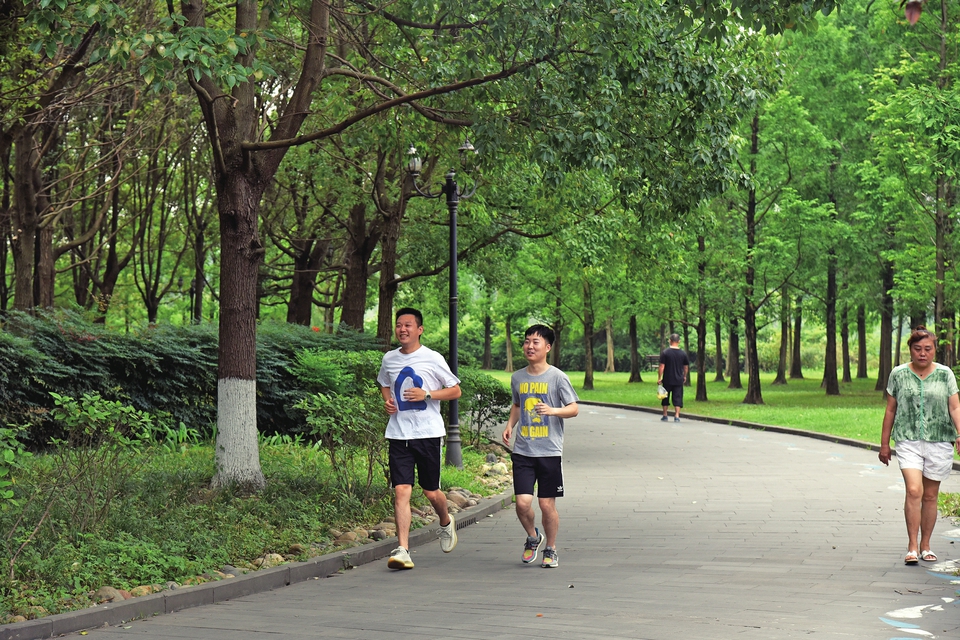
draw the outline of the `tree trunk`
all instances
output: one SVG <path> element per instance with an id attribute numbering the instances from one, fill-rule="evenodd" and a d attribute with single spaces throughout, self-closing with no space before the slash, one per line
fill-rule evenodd
<path id="1" fill-rule="evenodd" d="M 562 312 L 563 308 L 563 301 L 560 295 L 562 284 L 562 278 L 558 275 L 555 280 L 554 286 L 557 293 L 555 299 L 553 328 L 555 333 L 555 343 L 550 353 L 551 363 L 555 367 L 560 368 L 562 339 L 561 339 L 564 328 L 563 316 Z"/>
<path id="2" fill-rule="evenodd" d="M 492 318 L 488 313 L 484 317 L 484 343 L 483 356 L 481 368 L 485 370 L 492 370 Z"/>
<path id="3" fill-rule="evenodd" d="M 564 330 L 562 325 L 558 325 L 558 327 L 554 329 L 555 333 L 555 343 L 550 353 L 551 363 L 555 367 L 560 368 L 561 356 L 562 350 L 561 348 L 563 344 L 562 339 Z"/>
<path id="4" fill-rule="evenodd" d="M 881 269 L 881 290 L 880 313 L 881 318 L 879 356 L 878 379 L 874 390 L 885 391 L 889 375 L 892 369 L 891 364 L 891 341 L 893 329 L 893 300 L 892 291 L 895 285 L 893 263 L 884 259 Z"/>
<path id="5" fill-rule="evenodd" d="M 514 372 L 513 359 L 512 329 L 511 326 L 511 319 L 508 315 L 505 321 L 505 338 L 506 360 L 504 371 L 510 373 Z"/>
<path id="6" fill-rule="evenodd" d="M 781 294 L 780 323 L 780 344 L 777 373 L 772 385 L 787 385 L 786 374 L 790 335 L 789 328 L 790 323 L 789 294 L 785 285 Z"/>
<path id="7" fill-rule="evenodd" d="M 954 348 L 955 342 L 955 313 L 952 309 L 950 304 L 946 304 L 947 312 L 942 319 L 943 333 L 943 344 L 941 345 L 942 353 L 940 362 L 946 366 L 952 368 L 956 366 L 957 362 L 956 353 Z"/>
<path id="8" fill-rule="evenodd" d="M 724 370 L 722 339 L 722 326 L 721 317 L 718 312 L 715 317 L 714 330 L 716 353 L 716 364 L 715 362 L 716 373 L 715 382 L 721 382 L 725 381 L 723 370 Z"/>
<path id="9" fill-rule="evenodd" d="M 928 325 L 926 309 L 916 309 L 910 312 L 910 324 L 908 333 L 910 333 L 918 327 Z"/>
<path id="10" fill-rule="evenodd" d="M 954 314 L 953 305 L 947 302 L 945 290 L 948 266 L 953 264 L 952 218 L 954 201 L 952 181 L 945 169 L 938 167 L 936 181 L 935 226 L 936 273 L 935 284 L 934 319 L 937 335 L 937 361 L 951 368 L 957 363 L 953 348 L 953 318 Z M 946 0 L 940 0 L 940 13 L 941 25 L 937 33 L 939 37 L 939 72 L 937 80 L 937 89 L 946 97 L 945 91 L 949 82 L 948 66 L 957 62 L 949 58 L 956 55 L 955 46 L 950 41 L 948 34 L 951 30 Z M 941 156 L 947 153 L 944 142 L 939 142 L 938 152 Z"/>
<path id="11" fill-rule="evenodd" d="M 291 186 L 291 206 L 296 223 L 289 241 L 289 251 L 294 261 L 287 307 L 286 323 L 304 326 L 312 326 L 313 298 L 320 267 L 326 260 L 331 241 L 329 237 L 325 239 L 318 238 L 316 226 L 309 221 L 311 204 L 309 198 L 301 194 L 298 186 Z"/>
<path id="12" fill-rule="evenodd" d="M 359 332 L 364 331 L 363 321 L 366 308 L 370 258 L 380 239 L 379 227 L 374 225 L 368 230 L 366 217 L 367 203 L 359 202 L 350 207 L 346 248 L 344 256 L 345 262 L 345 282 L 341 314 L 341 323 Z"/>
<path id="13" fill-rule="evenodd" d="M 857 309 L 857 326 L 858 348 L 857 379 L 864 379 L 868 377 L 867 365 L 866 326 L 866 317 L 865 306 L 862 302 Z"/>
<path id="14" fill-rule="evenodd" d="M 109 225 L 110 233 L 104 271 L 100 281 L 97 285 L 98 293 L 96 297 L 97 305 L 98 323 L 105 323 L 108 310 L 120 275 L 127 266 L 132 258 L 146 225 L 145 217 L 141 216 L 137 224 L 138 229 L 130 250 L 121 261 L 117 251 L 118 235 L 121 213 L 118 188 L 111 189 L 113 203 L 111 207 L 111 219 Z"/>
<path id="15" fill-rule="evenodd" d="M 594 315 L 592 303 L 592 294 L 590 284 L 585 278 L 583 281 L 583 300 L 584 304 L 583 313 L 584 342 L 585 350 L 585 372 L 584 377 L 583 390 L 594 390 L 594 364 L 593 360 L 594 356 L 593 344 L 594 332 Z"/>
<path id="16" fill-rule="evenodd" d="M 840 395 L 837 373 L 837 347 L 836 340 L 837 336 L 836 317 L 837 289 L 837 258 L 835 249 L 832 245 L 828 250 L 827 261 L 827 282 L 825 315 L 826 327 L 826 342 L 824 362 L 824 375 L 822 385 L 827 395 Z M 836 214 L 831 217 L 835 220 Z"/>
<path id="17" fill-rule="evenodd" d="M 607 359 L 606 364 L 605 373 L 613 373 L 616 371 L 615 364 L 615 352 L 613 334 L 612 318 L 607 318 L 606 323 L 605 331 Z"/>
<path id="18" fill-rule="evenodd" d="M 31 311 L 37 304 L 34 295 L 35 263 L 35 254 L 39 228 L 39 215 L 37 199 L 37 192 L 42 186 L 38 166 L 39 158 L 30 132 L 23 128 L 14 139 L 14 206 L 12 212 L 12 228 L 17 231 L 12 236 L 14 271 L 14 309 L 22 311 Z"/>
<path id="19" fill-rule="evenodd" d="M 308 326 L 312 326 L 313 297 L 320 268 L 324 263 L 330 243 L 330 239 L 324 240 L 313 238 L 292 241 L 292 247 L 296 252 L 294 262 L 294 271 L 291 283 L 286 319 L 288 323 Z"/>
<path id="20" fill-rule="evenodd" d="M 697 373 L 696 400 L 704 402 L 708 401 L 706 383 L 706 345 L 707 323 L 707 306 L 705 289 L 706 285 L 706 258 L 705 239 L 703 235 L 698 235 L 698 318 L 696 331 L 697 335 Z"/>
<path id="21" fill-rule="evenodd" d="M 901 313 L 897 315 L 896 332 L 896 336 L 894 352 L 894 359 L 892 365 L 894 367 L 901 365 L 900 357 L 901 359 L 901 343 L 903 324 L 903 314 Z"/>
<path id="22" fill-rule="evenodd" d="M 756 218 L 757 204 L 755 187 L 749 188 L 745 219 L 746 243 L 746 256 L 744 303 L 744 328 L 748 385 L 743 404 L 763 404 L 762 394 L 760 386 L 759 364 L 757 346 L 757 331 L 756 318 L 757 308 L 753 299 L 755 280 L 754 252 L 756 247 Z M 756 158 L 759 152 L 759 116 L 755 112 L 751 125 L 750 174 L 756 176 Z"/>
<path id="23" fill-rule="evenodd" d="M 631 371 L 628 383 L 642 383 L 639 353 L 637 329 L 637 319 L 636 314 L 631 314 L 629 321 L 630 353 Z"/>
<path id="24" fill-rule="evenodd" d="M 11 184 L 9 171 L 4 170 L 2 178 L 0 192 L 0 312 L 7 312 L 11 293 L 9 288 L 7 276 L 8 270 L 8 248 L 10 244 L 11 226 Z M 0 129 L 0 167 L 10 167 L 12 140 Z"/>
<path id="25" fill-rule="evenodd" d="M 793 339 L 793 347 L 789 377 L 791 379 L 803 379 L 802 364 L 802 295 L 797 295 L 795 305 Z"/>
<path id="26" fill-rule="evenodd" d="M 728 344 L 728 359 L 727 374 L 730 381 L 727 388 L 730 389 L 742 389 L 740 366 L 740 359 L 739 336 L 738 321 L 736 317 L 731 317 Z"/>
<path id="27" fill-rule="evenodd" d="M 238 171 L 219 178 L 223 188 L 218 190 L 221 240 L 220 245 L 221 261 L 218 378 L 218 412 L 214 488 L 235 485 L 248 490 L 260 491 L 266 484 L 259 461 L 256 403 L 256 333 L 258 272 L 263 253 L 258 227 L 258 206 L 263 186 L 249 184 Z"/>
<path id="28" fill-rule="evenodd" d="M 72 51 L 66 46 L 42 69 L 34 70 L 39 74 L 32 80 L 41 86 L 38 100 L 30 102 L 23 112 L 12 115 L 9 120 L 15 123 L 5 134 L 4 146 L 13 145 L 13 201 L 11 221 L 14 232 L 11 237 L 14 261 L 14 309 L 30 312 L 35 307 L 52 307 L 55 270 L 52 244 L 54 236 L 53 224 L 48 224 L 41 230 L 41 217 L 49 207 L 49 187 L 44 180 L 43 153 L 47 154 L 58 147 L 58 126 L 68 118 L 70 101 L 64 95 L 74 87 L 78 76 L 85 73 L 90 67 L 84 61 L 101 27 L 97 22 L 88 28 Z"/>
<path id="29" fill-rule="evenodd" d="M 852 383 L 851 368 L 850 345 L 850 337 L 848 315 L 848 309 L 845 304 L 841 313 L 841 324 L 840 328 L 841 340 L 842 368 L 842 382 L 847 383 Z"/>
<path id="30" fill-rule="evenodd" d="M 947 249 L 949 220 L 944 201 L 945 177 L 941 174 L 937 176 L 935 214 L 935 268 L 934 291 L 934 325 L 937 338 L 936 360 L 942 364 L 947 364 L 944 360 L 948 355 L 946 351 L 948 343 L 948 328 L 945 324 L 946 315 L 945 283 L 947 268 Z"/>
<path id="31" fill-rule="evenodd" d="M 386 349 L 390 343 L 394 327 L 393 308 L 398 286 L 395 276 L 397 272 L 397 249 L 402 225 L 410 195 L 410 181 L 403 179 L 403 170 L 397 165 L 396 154 L 382 152 L 378 153 L 375 187 L 375 196 L 378 210 L 381 215 L 380 258 L 378 304 L 377 340 Z M 400 197 L 395 199 L 390 195 L 392 191 L 388 186 L 401 181 Z"/>
<path id="32" fill-rule="evenodd" d="M 203 296 L 207 281 L 205 270 L 207 251 L 206 233 L 210 223 L 210 211 L 208 207 L 213 198 L 202 197 L 198 192 L 199 187 L 193 155 L 189 152 L 184 154 L 183 166 L 184 198 L 184 209 L 189 224 L 188 231 L 192 239 L 193 249 L 193 277 L 191 281 L 191 319 L 193 324 L 200 324 L 203 319 Z"/>

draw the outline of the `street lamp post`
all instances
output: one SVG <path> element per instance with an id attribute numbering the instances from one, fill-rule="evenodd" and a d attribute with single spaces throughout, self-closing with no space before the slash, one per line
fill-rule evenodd
<path id="1" fill-rule="evenodd" d="M 451 168 L 445 176 L 445 181 L 438 193 L 433 193 L 428 187 L 425 191 L 416 183 L 422 168 L 422 161 L 417 155 L 416 149 L 412 145 L 408 151 L 409 160 L 407 168 L 411 178 L 411 182 L 417 194 L 423 197 L 434 199 L 445 195 L 450 220 L 449 241 L 449 365 L 453 375 L 458 375 L 458 267 L 457 218 L 459 201 L 473 195 L 476 187 L 475 183 L 469 191 L 461 190 L 455 179 L 457 173 Z M 449 407 L 445 463 L 463 469 L 458 400 L 449 400 Z M 469 141 L 465 141 L 459 149 L 461 155 L 475 150 Z"/>

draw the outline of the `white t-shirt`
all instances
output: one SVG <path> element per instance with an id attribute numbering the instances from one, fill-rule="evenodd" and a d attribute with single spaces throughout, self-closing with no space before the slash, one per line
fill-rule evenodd
<path id="1" fill-rule="evenodd" d="M 385 438 L 404 440 L 439 437 L 447 435 L 440 409 L 440 400 L 409 402 L 403 400 L 403 391 L 408 388 L 415 387 L 433 391 L 458 385 L 460 381 L 452 372 L 440 354 L 422 345 L 410 354 L 403 354 L 399 348 L 388 352 L 384 355 L 377 380 L 381 387 L 388 387 L 399 411 L 390 416 L 385 434 Z"/>

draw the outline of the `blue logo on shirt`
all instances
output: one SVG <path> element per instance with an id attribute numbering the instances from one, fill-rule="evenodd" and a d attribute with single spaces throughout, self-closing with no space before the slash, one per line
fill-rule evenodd
<path id="1" fill-rule="evenodd" d="M 426 401 L 405 401 L 403 398 L 403 388 L 410 387 L 423 388 L 423 380 L 411 367 L 407 366 L 402 369 L 394 384 L 394 393 L 396 400 L 398 411 L 416 410 L 421 411 L 426 409 L 427 405 Z M 409 384 L 403 384 L 409 380 Z"/>

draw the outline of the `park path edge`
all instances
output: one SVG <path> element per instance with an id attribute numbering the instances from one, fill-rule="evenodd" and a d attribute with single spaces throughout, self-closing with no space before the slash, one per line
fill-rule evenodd
<path id="1" fill-rule="evenodd" d="M 97 628 L 120 625 L 132 621 L 272 590 L 307 580 L 332 577 L 345 570 L 379 560 L 388 556 L 397 543 L 395 537 L 385 540 L 327 554 L 302 562 L 294 562 L 232 578 L 129 599 L 118 603 L 110 603 L 27 621 L 0 626 L 0 640 L 40 640 Z M 456 516 L 456 529 L 460 530 L 511 505 L 513 498 L 512 490 L 482 500 L 474 507 L 460 511 Z M 410 532 L 410 547 L 414 548 L 437 539 L 438 522 Z"/>

